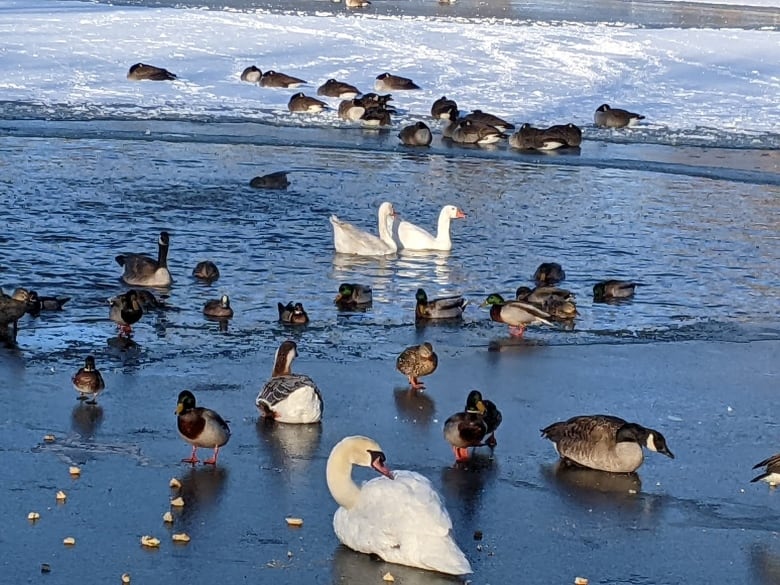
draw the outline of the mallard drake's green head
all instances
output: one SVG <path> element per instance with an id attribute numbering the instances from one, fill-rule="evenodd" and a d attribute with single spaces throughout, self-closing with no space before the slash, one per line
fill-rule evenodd
<path id="1" fill-rule="evenodd" d="M 480 306 L 485 307 L 493 305 L 501 305 L 505 304 L 505 301 L 501 295 L 497 293 L 491 293 L 486 299 Z"/>
<path id="2" fill-rule="evenodd" d="M 427 304 L 428 300 L 428 298 L 426 293 L 423 288 L 418 288 L 416 292 L 415 296 L 417 303 L 423 304 Z"/>
<path id="3" fill-rule="evenodd" d="M 194 409 L 196 406 L 196 400 L 194 395 L 188 390 L 184 390 L 179 393 L 177 407 L 175 412 L 177 415 L 188 410 Z"/>
<path id="4" fill-rule="evenodd" d="M 469 394 L 467 398 L 466 405 L 466 411 L 471 412 L 483 414 L 486 410 L 486 407 L 483 401 L 481 393 L 477 390 L 472 390 Z"/>

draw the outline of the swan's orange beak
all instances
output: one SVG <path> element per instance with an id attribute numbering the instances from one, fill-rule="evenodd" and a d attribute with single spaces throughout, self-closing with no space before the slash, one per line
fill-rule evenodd
<path id="1" fill-rule="evenodd" d="M 460 219 L 464 219 L 467 217 L 465 213 L 462 210 L 458 209 L 455 217 Z"/>
<path id="2" fill-rule="evenodd" d="M 392 472 L 385 464 L 385 455 L 381 452 L 371 452 L 372 457 L 371 466 L 374 469 L 379 473 L 392 480 L 394 476 Z"/>

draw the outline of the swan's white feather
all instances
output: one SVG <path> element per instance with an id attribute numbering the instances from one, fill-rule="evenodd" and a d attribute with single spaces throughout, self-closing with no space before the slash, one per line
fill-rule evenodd
<path id="1" fill-rule="evenodd" d="M 384 561 L 457 575 L 471 573 L 470 564 L 452 537 L 452 522 L 439 496 L 428 479 L 417 473 L 409 471 L 395 471 L 393 481 L 385 477 L 376 478 L 363 484 L 356 504 L 350 510 L 340 507 L 335 514 L 333 522 L 336 535 L 343 544 L 360 552 L 379 555 Z"/>

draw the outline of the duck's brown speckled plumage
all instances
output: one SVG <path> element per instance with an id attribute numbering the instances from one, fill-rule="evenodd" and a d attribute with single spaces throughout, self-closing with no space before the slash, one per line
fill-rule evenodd
<path id="1" fill-rule="evenodd" d="M 418 379 L 423 376 L 429 375 L 436 370 L 438 363 L 438 357 L 434 351 L 432 344 L 425 342 L 420 345 L 411 346 L 403 350 L 396 360 L 396 368 L 408 378 L 412 389 L 420 389 L 425 387 Z"/>

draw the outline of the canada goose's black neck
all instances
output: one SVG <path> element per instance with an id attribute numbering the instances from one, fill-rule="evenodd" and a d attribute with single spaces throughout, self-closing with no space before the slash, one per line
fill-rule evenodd
<path id="1" fill-rule="evenodd" d="M 164 237 L 161 233 L 159 242 L 158 251 L 158 268 L 167 268 L 167 259 L 169 247 L 169 239 L 166 233 Z"/>

